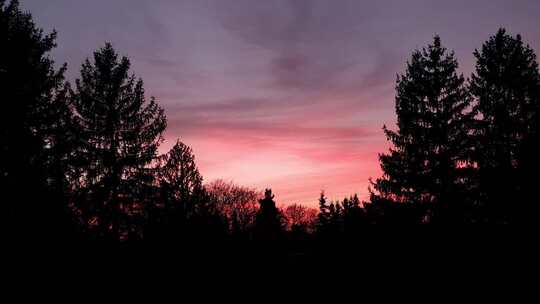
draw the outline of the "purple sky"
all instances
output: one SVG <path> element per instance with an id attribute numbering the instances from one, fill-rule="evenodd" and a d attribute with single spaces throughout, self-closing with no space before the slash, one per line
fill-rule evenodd
<path id="1" fill-rule="evenodd" d="M 512 33 L 521 33 L 535 50 L 540 50 L 540 0 L 468 0 L 440 1 L 436 0 L 316 1 L 287 0 L 279 1 L 232 0 L 228 1 L 128 0 L 21 0 L 22 7 L 32 12 L 38 24 L 48 30 L 55 28 L 59 33 L 58 47 L 53 55 L 57 63 L 69 62 L 69 80 L 78 76 L 80 64 L 106 41 L 112 42 L 117 50 L 131 58 L 133 71 L 144 79 L 147 93 L 156 97 L 167 112 L 169 122 L 163 152 L 178 138 L 193 147 L 201 172 L 207 181 L 220 178 L 259 188 L 272 187 L 279 203 L 300 203 L 316 206 L 319 191 L 324 189 L 330 198 L 336 199 L 355 192 L 365 199 L 369 177 L 380 175 L 376 153 L 384 152 L 388 145 L 381 129 L 383 124 L 394 125 L 394 89 L 396 74 L 401 73 L 412 51 L 430 42 L 434 34 L 440 34 L 444 44 L 455 51 L 464 74 L 468 77 L 474 66 L 472 52 L 500 27 L 505 27 Z"/>

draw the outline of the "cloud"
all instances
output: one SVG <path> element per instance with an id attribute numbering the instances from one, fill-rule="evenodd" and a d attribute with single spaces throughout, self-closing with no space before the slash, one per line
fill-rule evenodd
<path id="1" fill-rule="evenodd" d="M 170 132 L 179 134 L 183 133 L 189 135 L 196 133 L 207 136 L 232 137 L 244 138 L 249 137 L 264 139 L 269 142 L 274 142 L 281 143 L 286 140 L 313 141 L 332 143 L 342 142 L 343 143 L 354 143 L 364 138 L 377 134 L 372 129 L 360 126 L 348 126 L 338 127 L 330 125 L 328 126 L 302 126 L 301 122 L 269 122 L 269 123 L 254 121 L 234 121 L 227 119 L 222 120 L 216 119 L 212 121 L 190 121 L 189 123 L 179 122 L 169 118 Z"/>
<path id="2" fill-rule="evenodd" d="M 258 187 L 273 186 L 280 199 L 304 202 L 308 198 L 316 199 L 319 190 L 325 189 L 330 193 L 365 192 L 368 177 L 378 175 L 377 154 L 388 147 L 381 130 L 382 123 L 392 124 L 395 120 L 394 112 L 395 76 L 403 71 L 412 50 L 423 47 L 438 32 L 449 49 L 455 49 L 466 76 L 474 66 L 473 51 L 502 25 L 514 33 L 520 33 L 540 52 L 539 0 L 512 1 L 502 0 L 455 1 L 399 0 L 276 0 L 268 1 L 236 0 L 232 1 L 212 0 L 195 1 L 145 0 L 26 0 L 21 4 L 33 13 L 37 22 L 47 30 L 55 28 L 59 31 L 59 47 L 53 55 L 58 63 L 69 62 L 69 76 L 76 76 L 81 62 L 106 41 L 111 41 L 120 53 L 131 57 L 134 72 L 145 80 L 146 93 L 156 96 L 165 109 L 169 120 L 167 141 L 172 142 L 178 137 L 194 147 L 204 177 L 223 177 L 249 183 L 255 180 Z"/>
<path id="3" fill-rule="evenodd" d="M 272 56 L 267 59 L 268 70 L 274 77 L 269 85 L 279 89 L 295 89 L 312 90 L 330 85 L 340 73 L 356 65 L 353 54 L 369 45 L 369 39 L 361 40 L 369 37 L 369 28 L 359 29 L 365 14 L 358 5 L 348 1 L 342 2 L 338 5 L 328 1 L 301 1 L 289 0 L 264 2 L 256 1 L 234 1 L 235 5 L 223 5 L 220 17 L 223 27 L 247 43 L 264 48 L 272 52 Z"/>

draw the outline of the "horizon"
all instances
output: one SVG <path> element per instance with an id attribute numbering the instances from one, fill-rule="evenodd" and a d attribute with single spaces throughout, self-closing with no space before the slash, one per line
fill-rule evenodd
<path id="1" fill-rule="evenodd" d="M 397 1 L 379 1 L 367 4 L 354 1 L 327 2 L 317 1 L 274 1 L 270 3 L 239 1 L 226 4 L 218 1 L 147 2 L 139 1 L 46 1 L 21 1 L 21 6 L 31 12 L 37 23 L 47 31 L 58 30 L 58 47 L 52 54 L 57 66 L 68 62 L 67 78 L 71 83 L 77 77 L 83 60 L 109 40 L 121 54 L 131 58 L 133 72 L 144 80 L 147 96 L 154 96 L 165 110 L 169 122 L 161 152 L 167 151 L 177 138 L 193 148 L 197 163 L 206 182 L 222 179 L 258 189 L 272 188 L 279 204 L 299 203 L 315 208 L 321 189 L 332 201 L 357 193 L 361 199 L 366 199 L 368 179 L 380 177 L 378 154 L 386 151 L 389 146 L 382 131 L 384 123 L 392 128 L 395 123 L 394 99 L 396 74 L 402 73 L 412 51 L 430 43 L 435 34 L 440 35 L 444 46 L 455 51 L 462 73 L 468 78 L 474 67 L 473 51 L 503 26 L 512 34 L 521 34 L 534 50 L 540 50 L 540 20 L 533 15 L 540 10 L 538 1 L 477 1 L 473 4 L 463 1 L 443 2 L 411 1 L 405 4 Z M 100 10 L 101 5 L 108 5 L 107 10 Z"/>

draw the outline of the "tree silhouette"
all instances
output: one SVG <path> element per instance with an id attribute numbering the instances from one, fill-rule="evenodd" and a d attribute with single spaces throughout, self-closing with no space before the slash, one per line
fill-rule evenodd
<path id="1" fill-rule="evenodd" d="M 284 215 L 287 220 L 287 230 L 296 236 L 296 238 L 300 238 L 308 234 L 313 232 L 317 216 L 317 210 L 309 208 L 305 206 L 297 204 L 293 204 L 288 206 L 284 210 Z"/>
<path id="2" fill-rule="evenodd" d="M 537 105 L 533 112 L 531 123 L 531 131 L 524 137 L 521 151 L 518 157 L 520 166 L 518 173 L 521 186 L 521 190 L 516 200 L 519 204 L 514 212 L 514 221 L 525 224 L 534 224 L 538 223 L 537 215 L 540 211 L 540 207 L 537 202 L 538 200 L 538 195 L 537 191 L 540 185 L 537 176 L 540 171 L 540 142 L 540 105 Z M 538 99 L 540 99 L 540 94 L 538 94 Z"/>
<path id="3" fill-rule="evenodd" d="M 356 194 L 347 198 L 345 198 L 341 201 L 337 201 L 327 204 L 324 194 L 322 192 L 319 202 L 320 211 L 318 215 L 317 230 L 318 235 L 324 238 L 333 237 L 354 237 L 360 235 L 361 227 L 370 222 L 369 221 L 367 210 L 361 202 Z"/>
<path id="4" fill-rule="evenodd" d="M 317 233 L 322 239 L 334 237 L 339 234 L 342 230 L 342 220 L 341 207 L 339 203 L 335 204 L 332 202 L 328 203 L 324 192 L 321 192 L 319 200 L 319 212 L 317 218 Z"/>
<path id="5" fill-rule="evenodd" d="M 342 205 L 343 223 L 344 226 L 343 229 L 347 236 L 353 237 L 359 235 L 361 232 L 361 228 L 367 223 L 366 210 L 362 207 L 359 199 L 357 195 L 356 195 L 344 199 L 341 204 Z"/>
<path id="6" fill-rule="evenodd" d="M 165 195 L 166 201 L 175 202 L 179 202 L 183 213 L 187 216 L 194 212 L 195 204 L 199 199 L 197 196 L 201 194 L 203 190 L 202 181 L 202 177 L 199 172 L 195 162 L 195 158 L 191 148 L 178 140 L 169 152 L 161 157 L 158 169 L 158 179 L 159 185 Z"/>
<path id="7" fill-rule="evenodd" d="M 319 200 L 319 212 L 317 218 L 317 231 L 319 235 L 326 235 L 330 232 L 328 232 L 330 220 L 330 213 L 328 204 L 324 192 L 321 192 Z"/>
<path id="8" fill-rule="evenodd" d="M 514 37 L 506 33 L 505 29 L 501 29 L 485 43 L 480 51 L 476 50 L 474 54 L 477 60 L 475 72 L 472 76 L 470 89 L 477 102 L 476 107 L 481 116 L 477 122 L 476 135 L 477 147 L 475 157 L 479 170 L 480 201 L 483 215 L 482 221 L 502 223 L 513 221 L 517 213 L 528 212 L 519 205 L 535 204 L 531 201 L 513 202 L 519 199 L 525 176 L 525 181 L 538 172 L 526 172 L 534 166 L 534 159 L 539 157 L 537 153 L 535 157 L 525 156 L 534 149 L 534 137 L 538 129 L 538 108 L 540 103 L 539 92 L 540 78 L 535 53 L 530 47 L 524 44 L 520 35 Z M 528 140 L 528 147 L 523 143 Z"/>
<path id="9" fill-rule="evenodd" d="M 107 43 L 103 48 L 94 53 L 93 63 L 87 59 L 81 68 L 81 79 L 76 79 L 76 89 L 72 94 L 75 113 L 81 128 L 80 143 L 77 153 L 82 161 L 79 165 L 81 175 L 78 185 L 76 207 L 80 210 L 83 225 L 97 237 L 117 240 L 140 236 L 140 223 L 145 206 L 154 197 L 152 163 L 156 158 L 156 152 L 166 125 L 165 115 L 154 99 L 146 100 L 142 80 L 129 75 L 130 61 L 126 56 L 119 59 L 111 44 Z"/>
<path id="10" fill-rule="evenodd" d="M 411 221 L 421 223 L 425 220 L 422 209 L 435 207 L 433 220 L 461 221 L 464 199 L 463 194 L 466 189 L 464 181 L 470 142 L 469 132 L 474 113 L 468 110 L 470 101 L 463 76 L 457 74 L 458 63 L 452 52 L 448 52 L 441 44 L 440 38 L 436 36 L 432 45 L 420 51 L 415 51 L 407 67 L 406 73 L 397 79 L 396 109 L 398 131 L 392 131 L 384 127 L 386 135 L 393 145 L 389 153 L 380 155 L 380 160 L 384 175 L 373 183 L 372 202 L 391 202 L 405 204 L 400 209 L 412 204 L 420 205 L 410 208 L 419 211 L 410 213 L 417 218 Z"/>
<path id="11" fill-rule="evenodd" d="M 284 224 L 282 215 L 276 206 L 274 200 L 274 196 L 271 189 L 266 189 L 264 194 L 264 198 L 259 200 L 260 208 L 256 218 L 254 235 L 255 239 L 265 241 L 272 241 L 279 240 L 282 236 L 284 229 Z"/>
<path id="12" fill-rule="evenodd" d="M 277 208 L 271 189 L 266 189 L 263 199 L 259 191 L 219 180 L 204 186 L 192 149 L 178 140 L 168 153 L 158 156 L 158 150 L 166 124 L 166 117 L 154 98 L 146 99 L 143 82 L 130 73 L 130 60 L 126 57 L 120 57 L 109 42 L 84 62 L 74 88 L 64 79 L 66 65 L 56 70 L 49 54 L 55 48 L 56 32 L 46 34 L 34 23 L 31 14 L 21 11 L 18 1 L 0 0 L 0 90 L 3 102 L 0 114 L 0 186 L 3 194 L 1 220 L 9 227 L 11 236 L 20 240 L 70 240 L 85 237 L 113 242 L 138 239 L 168 241 L 200 240 L 281 241 L 274 249 L 304 253 L 303 246 L 313 241 L 323 244 L 328 240 L 359 237 L 366 223 L 386 224 L 451 223 L 537 223 L 540 162 L 540 74 L 535 53 L 518 35 L 514 36 L 501 29 L 473 53 L 477 61 L 469 85 L 459 71 L 454 53 L 443 47 L 438 36 L 425 48 L 413 52 L 404 74 L 398 76 L 396 86 L 397 130 L 383 129 L 392 146 L 387 153 L 379 155 L 383 176 L 370 184 L 370 201 L 361 203 L 357 195 L 330 202 L 322 192 L 319 199 L 319 211 L 295 204 L 282 208 Z M 271 257 L 276 251 L 264 250 Z"/>
<path id="13" fill-rule="evenodd" d="M 154 204 L 150 204 L 149 220 L 150 224 L 147 237 L 168 239 L 184 237 L 188 234 L 208 235 L 210 233 L 224 233 L 225 229 L 222 219 L 202 184 L 202 177 L 199 172 L 191 148 L 178 140 L 170 151 L 160 158 L 157 170 L 157 182 L 159 189 L 159 196 Z"/>
<path id="14" fill-rule="evenodd" d="M 225 182 L 222 180 L 216 180 L 205 186 L 205 188 L 210 198 L 212 204 L 218 211 L 228 224 L 228 231 L 236 238 L 247 239 L 253 228 L 258 210 L 258 200 L 261 195 L 260 191 L 253 189 L 236 185 L 230 182 Z"/>
<path id="15" fill-rule="evenodd" d="M 66 204 L 56 190 L 62 190 L 65 165 L 58 163 L 62 144 L 59 135 L 68 136 L 66 109 L 64 78 L 65 65 L 58 70 L 54 70 L 54 63 L 48 55 L 55 46 L 56 32 L 46 34 L 34 24 L 31 15 L 20 10 L 18 1 L 0 1 L 0 88 L 2 92 L 3 108 L 0 112 L 0 140 L 2 144 L 0 151 L 0 184 L 2 188 L 3 201 L 2 206 L 4 218 L 3 222 L 8 224 L 13 233 L 19 233 L 26 238 L 62 238 L 70 228 Z"/>

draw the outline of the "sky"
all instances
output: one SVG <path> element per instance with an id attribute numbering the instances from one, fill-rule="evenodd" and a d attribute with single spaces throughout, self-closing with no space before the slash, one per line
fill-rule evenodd
<path id="1" fill-rule="evenodd" d="M 274 0 L 192 0 L 21 0 L 22 7 L 32 13 L 38 25 L 49 31 L 56 28 L 58 35 L 58 48 L 51 54 L 58 65 L 68 62 L 67 80 L 77 79 L 82 61 L 107 42 L 111 42 L 119 53 L 131 59 L 133 72 L 144 80 L 147 95 L 154 96 L 166 111 L 168 126 L 161 152 L 166 152 L 177 139 L 192 147 L 205 182 L 221 179 L 260 189 L 272 188 L 278 204 L 299 203 L 314 207 L 322 189 L 330 199 L 339 199 L 354 193 L 365 200 L 368 196 L 369 177 L 375 179 L 381 175 L 377 157 L 389 147 L 382 130 L 383 124 L 393 128 L 395 122 L 394 103 L 396 75 L 403 72 L 412 51 L 431 42 L 435 34 L 440 35 L 445 46 L 454 51 L 460 63 L 460 70 L 467 78 L 474 69 L 473 51 L 503 26 L 512 34 L 520 33 L 533 49 L 540 50 L 540 0 L 372 0 Z"/>

